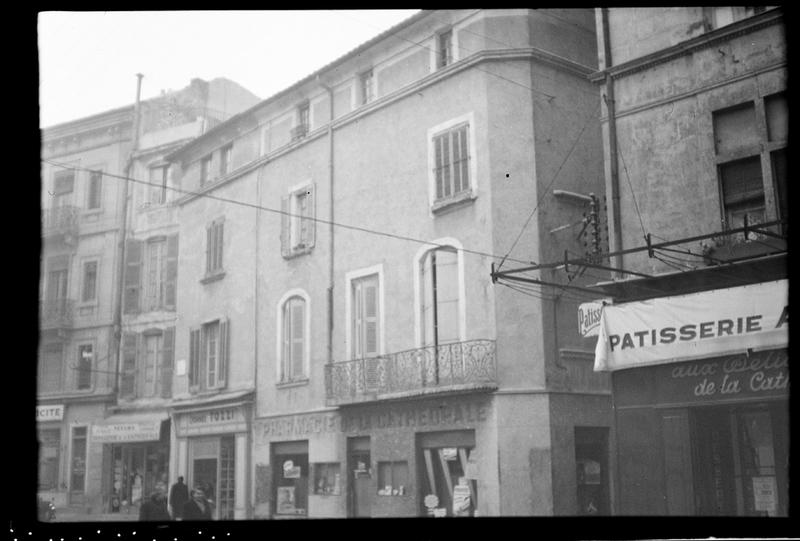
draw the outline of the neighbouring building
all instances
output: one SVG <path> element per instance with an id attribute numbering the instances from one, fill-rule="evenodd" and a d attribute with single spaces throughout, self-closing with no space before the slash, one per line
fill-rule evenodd
<path id="1" fill-rule="evenodd" d="M 130 106 L 43 130 L 43 261 L 39 397 L 37 416 L 40 438 L 40 490 L 46 499 L 56 498 L 57 506 L 75 505 L 92 513 L 135 510 L 142 498 L 151 492 L 157 480 L 167 483 L 171 432 L 167 405 L 171 396 L 176 305 L 177 261 L 177 208 L 172 205 L 175 195 L 163 155 L 259 100 L 234 82 L 220 78 L 208 82 L 195 78 L 187 88 L 140 102 L 138 132 L 135 136 L 136 106 Z M 149 184 L 125 183 L 125 177 L 146 180 Z M 117 339 L 114 326 L 121 324 L 121 333 Z M 118 247 L 124 240 L 126 248 L 123 256 Z"/>
<path id="2" fill-rule="evenodd" d="M 598 69 L 593 10 L 425 10 L 168 155 L 174 181 L 190 192 L 176 201 L 180 211 L 175 358 L 171 410 L 174 432 L 169 475 L 210 487 L 218 518 L 577 514 L 579 495 L 588 479 L 575 472 L 592 460 L 590 480 L 609 511 L 608 434 L 612 423 L 608 376 L 593 372 L 590 340 L 578 338 L 574 300 L 529 296 L 491 284 L 491 265 L 508 253 L 509 261 L 542 261 L 579 247 L 553 230 L 580 218 L 581 207 L 553 197 L 551 186 L 586 194 L 603 191 L 599 96 L 587 77 Z"/>
<path id="3" fill-rule="evenodd" d="M 598 294 L 611 302 L 602 309 L 595 369 L 611 372 L 614 401 L 614 513 L 624 515 L 787 516 L 789 508 L 789 392 L 787 236 L 788 69 L 783 8 L 766 7 L 597 9 L 599 71 L 591 77 L 601 88 L 604 155 L 612 253 L 646 246 L 641 250 L 613 257 L 614 266 L 646 275 L 597 284 Z"/>

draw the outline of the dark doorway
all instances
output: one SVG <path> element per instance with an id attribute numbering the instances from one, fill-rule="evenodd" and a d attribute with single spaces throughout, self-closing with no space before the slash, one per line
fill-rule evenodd
<path id="1" fill-rule="evenodd" d="M 577 494 L 577 515 L 609 515 L 608 448 L 608 427 L 574 427 L 575 441 L 576 480 Z"/>
<path id="2" fill-rule="evenodd" d="M 370 517 L 372 501 L 372 468 L 369 437 L 348 438 L 348 462 L 347 466 L 349 478 L 349 515 L 353 517 Z"/>

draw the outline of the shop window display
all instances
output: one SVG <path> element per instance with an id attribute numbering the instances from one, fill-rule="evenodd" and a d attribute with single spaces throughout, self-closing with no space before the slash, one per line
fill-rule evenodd
<path id="1" fill-rule="evenodd" d="M 477 484 L 473 478 L 468 478 L 470 459 L 470 454 L 474 452 L 474 447 L 463 446 L 451 447 L 427 447 L 421 448 L 423 474 L 421 475 L 422 483 L 422 502 L 425 507 L 424 512 L 429 516 L 474 516 L 478 501 Z"/>
<path id="2" fill-rule="evenodd" d="M 378 462 L 378 495 L 383 496 L 405 496 L 408 492 L 408 465 L 407 461 L 396 461 L 392 462 Z"/>
<path id="3" fill-rule="evenodd" d="M 275 497 L 276 505 L 276 515 L 305 515 L 307 511 L 307 503 L 309 475 L 308 454 L 281 454 L 274 456 L 275 464 L 276 493 Z"/>
<path id="4" fill-rule="evenodd" d="M 314 469 L 314 494 L 321 495 L 339 495 L 341 492 L 341 484 L 340 463 L 317 463 L 313 465 Z"/>

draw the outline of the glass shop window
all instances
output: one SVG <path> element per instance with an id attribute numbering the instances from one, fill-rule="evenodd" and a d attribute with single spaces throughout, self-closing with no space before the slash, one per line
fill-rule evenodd
<path id="1" fill-rule="evenodd" d="M 408 481 L 409 477 L 408 465 L 407 461 L 396 461 L 388 462 L 378 462 L 378 495 L 385 496 L 404 496 L 408 494 L 408 489 L 409 485 Z"/>
<path id="2" fill-rule="evenodd" d="M 314 494 L 319 495 L 341 495 L 341 476 L 339 463 L 317 463 L 313 465 L 314 467 Z"/>

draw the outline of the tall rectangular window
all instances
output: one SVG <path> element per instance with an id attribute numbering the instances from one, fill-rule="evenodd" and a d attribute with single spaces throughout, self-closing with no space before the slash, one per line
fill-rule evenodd
<path id="1" fill-rule="evenodd" d="M 202 185 L 211 181 L 210 175 L 211 171 L 212 155 L 209 155 L 201 159 L 200 166 L 200 184 Z"/>
<path id="2" fill-rule="evenodd" d="M 452 36 L 453 38 L 452 30 L 449 30 L 438 34 L 437 61 L 437 67 L 441 68 L 450 64 L 453 62 L 453 57 Z"/>
<path id="3" fill-rule="evenodd" d="M 99 209 L 101 206 L 101 198 L 102 178 L 103 174 L 102 171 L 90 171 L 89 174 L 87 201 L 87 209 L 91 210 L 94 209 Z"/>
<path id="4" fill-rule="evenodd" d="M 361 102 L 362 104 L 366 104 L 370 102 L 374 99 L 374 79 L 373 70 L 371 69 L 360 74 Z"/>
<path id="5" fill-rule="evenodd" d="M 281 369 L 281 381 L 285 382 L 307 378 L 305 371 L 306 345 L 307 340 L 306 333 L 306 303 L 302 297 L 295 296 L 288 299 L 284 304 L 282 312 L 283 338 L 283 349 Z"/>
<path id="6" fill-rule="evenodd" d="M 307 133 L 310 128 L 310 107 L 308 102 L 305 102 L 298 107 L 298 126 L 302 127 L 303 133 Z"/>
<path id="7" fill-rule="evenodd" d="M 220 150 L 220 168 L 219 172 L 221 177 L 227 175 L 230 171 L 231 160 L 232 150 L 232 144 L 228 144 Z"/>
<path id="8" fill-rule="evenodd" d="M 38 390 L 43 393 L 54 392 L 58 391 L 62 389 L 63 372 L 62 343 L 51 343 L 45 345 L 43 349 L 39 365 Z"/>
<path id="9" fill-rule="evenodd" d="M 312 184 L 295 191 L 282 199 L 282 224 L 281 239 L 282 255 L 287 258 L 309 251 L 315 243 L 315 225 L 314 188 Z"/>
<path id="10" fill-rule="evenodd" d="M 421 296 L 421 324 L 423 346 L 436 346 L 459 341 L 461 335 L 459 310 L 460 302 L 457 251 L 453 248 L 448 247 L 428 251 L 420 262 L 421 284 L 420 290 Z"/>
<path id="11" fill-rule="evenodd" d="M 147 243 L 146 267 L 145 310 L 155 310 L 163 306 L 164 294 L 164 282 L 166 266 L 166 240 L 161 240 L 151 241 Z"/>
<path id="12" fill-rule="evenodd" d="M 352 336 L 353 340 L 352 357 L 355 359 L 378 356 L 379 352 L 379 324 L 380 320 L 379 307 L 379 276 L 376 274 L 357 279 L 352 282 Z"/>
<path id="13" fill-rule="evenodd" d="M 229 348 L 228 349 L 230 327 L 228 319 L 221 319 L 204 324 L 198 328 L 190 329 L 189 383 L 192 391 L 207 389 L 221 388 L 226 385 Z"/>
<path id="14" fill-rule="evenodd" d="M 749 224 L 764 222 L 765 215 L 764 194 L 761 166 L 761 161 L 759 157 L 753 157 L 724 164 L 719 167 L 726 221 L 727 226 L 732 229 L 742 227 L 746 216 Z"/>
<path id="15" fill-rule="evenodd" d="M 76 379 L 76 388 L 79 390 L 85 390 L 91 388 L 92 373 L 93 369 L 94 353 L 92 344 L 85 344 L 78 347 L 78 355 Z"/>
<path id="16" fill-rule="evenodd" d="M 216 220 L 207 226 L 206 261 L 206 274 L 211 275 L 219 273 L 223 271 L 224 222 L 221 220 Z"/>
<path id="17" fill-rule="evenodd" d="M 469 190 L 470 185 L 469 176 L 469 142 L 468 138 L 469 124 L 462 124 L 433 137 L 434 163 L 434 171 L 436 187 L 436 201 L 442 200 L 452 197 Z"/>
<path id="18" fill-rule="evenodd" d="M 160 390 L 158 385 L 162 366 L 162 334 L 150 334 L 144 335 L 145 349 L 144 367 L 142 372 L 143 382 L 141 396 L 149 397 L 158 395 Z"/>
<path id="19" fill-rule="evenodd" d="M 160 205 L 166 202 L 166 195 L 168 179 L 168 174 L 169 170 L 168 166 L 159 166 L 150 168 L 149 173 L 149 203 L 152 205 Z"/>
<path id="20" fill-rule="evenodd" d="M 71 204 L 74 185 L 75 172 L 71 170 L 61 170 L 54 173 L 53 192 L 53 208 L 59 208 Z"/>
<path id="21" fill-rule="evenodd" d="M 98 261 L 89 261 L 84 263 L 83 282 L 83 286 L 81 300 L 84 302 L 89 302 L 96 299 L 97 289 Z"/>

